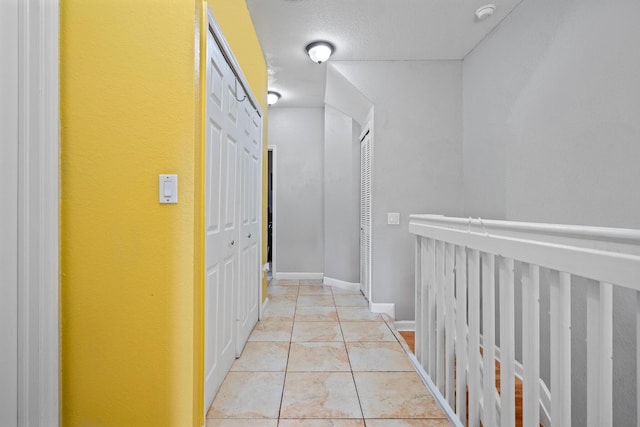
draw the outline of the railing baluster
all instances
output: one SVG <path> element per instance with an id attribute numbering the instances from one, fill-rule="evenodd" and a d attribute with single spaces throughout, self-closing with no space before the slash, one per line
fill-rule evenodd
<path id="1" fill-rule="evenodd" d="M 454 365 L 455 355 L 454 351 L 455 331 L 455 300 L 454 296 L 455 276 L 455 245 L 448 243 L 446 245 L 446 269 L 445 273 L 446 283 L 445 288 L 446 300 L 446 371 L 445 375 L 446 379 L 446 398 L 450 406 L 454 406 L 455 400 L 454 375 Z"/>
<path id="2" fill-rule="evenodd" d="M 421 321 L 419 326 L 416 319 L 416 355 L 422 367 L 427 370 L 428 357 L 429 351 L 429 305 L 428 294 L 429 290 L 428 285 L 428 238 L 423 237 L 419 239 L 420 255 L 419 260 L 420 266 L 419 281 L 421 292 L 421 298 L 419 302 Z"/>
<path id="3" fill-rule="evenodd" d="M 594 282 L 589 283 L 587 290 L 587 423 L 588 427 L 612 426 L 612 319 L 613 315 L 612 308 L 612 284 Z"/>
<path id="4" fill-rule="evenodd" d="M 482 287 L 483 293 L 482 304 L 483 326 L 483 374 L 484 414 L 483 425 L 488 426 L 497 426 L 496 411 L 495 364 L 495 258 L 494 254 L 482 253 Z"/>
<path id="5" fill-rule="evenodd" d="M 501 351 L 500 356 L 500 381 L 501 389 L 500 393 L 501 401 L 501 427 L 511 427 L 515 425 L 515 365 L 514 361 L 515 351 L 514 326 L 514 263 L 513 259 L 505 258 L 500 257 L 500 269 L 500 347 Z"/>
<path id="6" fill-rule="evenodd" d="M 551 384 L 551 422 L 554 427 L 571 427 L 571 275 L 560 271 L 558 283 L 552 282 L 550 288 L 550 325 L 551 346 L 550 350 Z"/>
<path id="7" fill-rule="evenodd" d="M 417 236 L 415 242 L 414 264 L 415 268 L 414 272 L 415 294 L 416 307 L 415 308 L 415 327 L 414 352 L 417 360 L 422 364 L 422 351 L 421 346 L 423 342 L 421 337 L 422 329 L 422 312 L 424 305 L 422 299 L 422 260 L 421 243 L 424 238 L 420 236 Z"/>
<path id="8" fill-rule="evenodd" d="M 428 266 L 427 270 L 428 274 L 428 312 L 429 318 L 428 341 L 428 347 L 429 351 L 428 356 L 428 373 L 433 378 L 435 377 L 436 369 L 436 314 L 436 275 L 435 271 L 436 263 L 435 240 L 429 238 L 428 245 Z"/>
<path id="9" fill-rule="evenodd" d="M 436 258 L 437 292 L 437 366 L 436 383 L 442 394 L 444 394 L 445 380 L 445 362 L 444 358 L 445 352 L 445 279 L 444 275 L 445 265 L 445 245 L 443 241 L 436 242 Z"/>
<path id="10" fill-rule="evenodd" d="M 539 300 L 539 267 L 533 264 L 523 267 L 522 288 L 522 296 L 523 318 L 522 326 L 523 350 L 523 427 L 538 427 L 540 423 L 540 404 L 539 400 L 540 394 L 540 343 Z"/>
<path id="11" fill-rule="evenodd" d="M 640 427 L 640 362 L 640 292 L 636 292 L 636 372 L 637 376 L 636 381 L 636 388 L 637 402 L 636 409 L 637 427 Z"/>
<path id="12" fill-rule="evenodd" d="M 466 379 L 467 357 L 467 300 L 466 247 L 457 246 L 456 250 L 456 319 L 457 323 L 456 334 L 456 413 L 459 419 L 463 421 L 466 419 Z"/>
<path id="13" fill-rule="evenodd" d="M 469 255 L 468 266 L 469 288 L 468 304 L 469 316 L 468 322 L 469 334 L 469 368 L 468 372 L 469 378 L 469 426 L 479 426 L 480 422 L 480 400 L 481 396 L 480 383 L 480 309 L 480 267 L 479 252 L 476 250 L 471 250 Z"/>

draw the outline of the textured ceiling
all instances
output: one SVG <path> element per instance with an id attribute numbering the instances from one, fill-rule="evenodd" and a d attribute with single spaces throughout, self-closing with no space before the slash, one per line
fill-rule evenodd
<path id="1" fill-rule="evenodd" d="M 269 67 L 269 88 L 283 94 L 277 107 L 298 106 L 323 106 L 326 65 L 315 64 L 307 57 L 304 47 L 314 40 L 328 40 L 336 46 L 336 51 L 329 61 L 412 60 L 459 60 L 472 50 L 521 0 L 492 0 L 497 7 L 495 14 L 485 21 L 479 22 L 475 19 L 475 10 L 490 1 L 484 0 L 246 0 Z"/>

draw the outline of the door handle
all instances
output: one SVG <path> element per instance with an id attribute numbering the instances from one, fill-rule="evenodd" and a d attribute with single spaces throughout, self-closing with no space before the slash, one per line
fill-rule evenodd
<path id="1" fill-rule="evenodd" d="M 235 243 L 235 242 L 234 240 L 230 241 L 229 245 L 230 244 L 232 247 Z"/>
<path id="2" fill-rule="evenodd" d="M 248 235 L 248 238 L 251 238 L 252 234 L 250 232 Z"/>

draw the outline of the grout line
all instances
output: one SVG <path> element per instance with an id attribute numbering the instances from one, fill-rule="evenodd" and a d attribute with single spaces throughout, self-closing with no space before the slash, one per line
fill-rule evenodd
<path id="1" fill-rule="evenodd" d="M 280 401 L 280 405 L 278 411 L 277 424 L 279 427 L 281 417 L 282 407 L 284 399 L 284 394 L 287 376 L 291 350 L 293 333 L 295 325 L 295 317 L 297 310 L 297 302 L 299 295 L 299 283 L 298 281 L 296 296 L 296 302 L 294 308 L 294 312 L 293 314 L 291 331 L 289 339 L 289 346 L 287 354 L 287 363 L 285 364 L 285 368 L 282 389 Z"/>
<path id="2" fill-rule="evenodd" d="M 347 361 L 348 361 L 353 383 L 361 413 L 364 426 L 366 427 L 366 421 L 364 416 L 364 412 L 362 406 L 362 404 L 357 385 L 353 369 L 349 355 L 349 350 L 348 352 L 347 344 L 342 327 L 342 322 L 339 318 L 339 325 L 340 329 L 343 339 L 343 343 L 347 357 Z M 336 311 L 337 313 L 337 306 Z M 335 298 L 334 301 L 335 304 Z M 333 295 L 333 290 L 332 293 Z"/>

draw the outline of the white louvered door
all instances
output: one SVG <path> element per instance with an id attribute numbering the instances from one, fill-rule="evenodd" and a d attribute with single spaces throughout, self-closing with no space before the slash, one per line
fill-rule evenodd
<path id="1" fill-rule="evenodd" d="M 361 291 L 367 299 L 370 299 L 371 279 L 371 208 L 372 192 L 371 177 L 372 155 L 372 143 L 370 131 L 367 131 L 361 140 L 361 184 L 360 213 L 360 283 Z"/>

